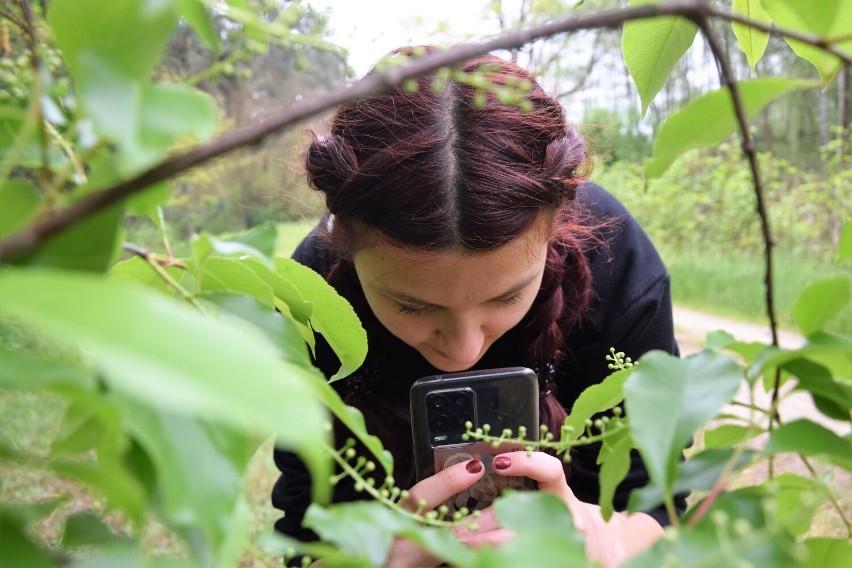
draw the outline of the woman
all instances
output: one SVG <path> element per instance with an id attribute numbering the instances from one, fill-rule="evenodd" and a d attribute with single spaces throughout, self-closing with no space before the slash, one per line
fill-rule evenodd
<path id="1" fill-rule="evenodd" d="M 314 139 L 307 152 L 306 167 L 310 185 L 324 194 L 330 215 L 299 246 L 293 257 L 322 274 L 354 307 L 368 332 L 369 352 L 364 366 L 338 386 L 346 402 L 362 410 L 370 432 L 379 436 L 395 458 L 397 483 L 433 508 L 474 483 L 484 472 L 479 460 L 460 463 L 415 485 L 407 401 L 409 387 L 416 378 L 436 373 L 523 365 L 537 370 L 541 386 L 541 421 L 556 433 L 578 394 L 610 373 L 605 357 L 611 346 L 635 358 L 654 348 L 678 354 L 673 334 L 668 275 L 655 250 L 637 224 L 612 196 L 583 178 L 587 157 L 583 140 L 566 121 L 560 103 L 546 95 L 528 72 L 495 56 L 481 56 L 462 65 L 464 73 L 482 73 L 494 85 L 524 90 L 523 102 L 502 105 L 493 91 L 484 93 L 465 83 L 421 77 L 416 90 L 400 89 L 345 105 L 336 112 L 329 135 Z M 598 512 L 597 447 L 575 450 L 569 472 L 560 459 L 543 453 L 508 453 L 497 459 L 503 474 L 530 477 L 565 501 L 586 538 L 588 555 L 612 566 L 652 544 L 662 533 L 663 511 L 617 515 L 606 525 Z M 275 451 L 282 474 L 273 492 L 273 504 L 286 512 L 275 528 L 303 540 L 314 536 L 300 524 L 310 500 L 310 481 L 301 463 L 290 453 Z M 511 537 L 486 514 L 477 534 L 457 533 L 469 545 L 497 545 Z M 615 496 L 616 509 L 624 510 L 629 491 L 647 483 L 647 473 L 636 455 L 629 473 Z M 391 551 L 391 565 L 422 565 L 430 560 L 412 544 L 400 540 Z M 329 376 L 339 365 L 330 348 L 319 342 L 315 362 Z M 343 482 L 335 488 L 335 501 L 364 498 Z"/>

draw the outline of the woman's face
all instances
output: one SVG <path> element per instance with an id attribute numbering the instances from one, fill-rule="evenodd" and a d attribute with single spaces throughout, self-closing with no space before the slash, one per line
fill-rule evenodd
<path id="1" fill-rule="evenodd" d="M 445 372 L 454 372 L 468 369 L 477 363 L 496 340 L 522 319 L 534 301 L 542 280 L 548 248 L 547 233 L 542 219 L 525 233 L 497 250 L 472 254 L 452 252 L 442 253 L 417 253 L 385 244 L 362 248 L 353 257 L 354 266 L 369 305 L 380 322 L 394 335 L 415 349 L 433 366 Z"/>

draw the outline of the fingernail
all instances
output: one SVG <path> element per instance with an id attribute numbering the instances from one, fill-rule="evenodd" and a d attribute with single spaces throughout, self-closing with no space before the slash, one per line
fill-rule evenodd
<path id="1" fill-rule="evenodd" d="M 506 456 L 499 456 L 494 458 L 493 463 L 494 468 L 501 470 L 508 469 L 511 465 L 511 459 Z"/>
<path id="2" fill-rule="evenodd" d="M 466 465 L 467 471 L 473 474 L 478 473 L 483 470 L 483 463 L 478 459 L 471 459 Z"/>

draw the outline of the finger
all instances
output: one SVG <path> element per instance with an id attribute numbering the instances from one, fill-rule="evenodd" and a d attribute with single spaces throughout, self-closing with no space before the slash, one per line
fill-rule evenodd
<path id="1" fill-rule="evenodd" d="M 564 501 L 570 510 L 575 526 L 578 530 L 583 531 L 587 524 L 586 513 L 584 504 L 578 500 L 568 485 L 565 476 L 562 461 L 554 456 L 540 452 L 515 451 L 495 456 L 492 464 L 495 472 L 500 475 L 509 476 L 520 476 L 527 477 L 536 481 L 540 490 L 554 494 Z"/>
<path id="2" fill-rule="evenodd" d="M 535 480 L 541 490 L 559 494 L 564 492 L 570 494 L 574 498 L 573 493 L 568 486 L 565 477 L 562 461 L 555 457 L 541 452 L 533 452 L 528 454 L 525 450 L 501 454 L 494 457 L 493 466 L 495 473 L 505 476 L 522 476 Z"/>
<path id="3" fill-rule="evenodd" d="M 512 530 L 499 528 L 491 531 L 483 531 L 471 534 L 463 537 L 459 537 L 459 541 L 472 548 L 478 548 L 484 546 L 494 547 L 505 543 L 513 539 L 515 534 Z"/>
<path id="4" fill-rule="evenodd" d="M 451 466 L 415 484 L 409 491 L 409 498 L 404 505 L 412 511 L 422 507 L 423 510 L 430 510 L 445 502 L 451 497 L 470 487 L 484 475 L 484 465 L 477 458 Z"/>

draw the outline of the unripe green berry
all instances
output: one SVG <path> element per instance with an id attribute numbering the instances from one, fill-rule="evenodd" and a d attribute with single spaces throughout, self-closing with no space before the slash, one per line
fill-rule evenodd
<path id="1" fill-rule="evenodd" d="M 732 528 L 733 528 L 733 532 L 739 536 L 744 536 L 749 533 L 753 529 L 747 519 L 739 518 L 734 521 Z"/>

